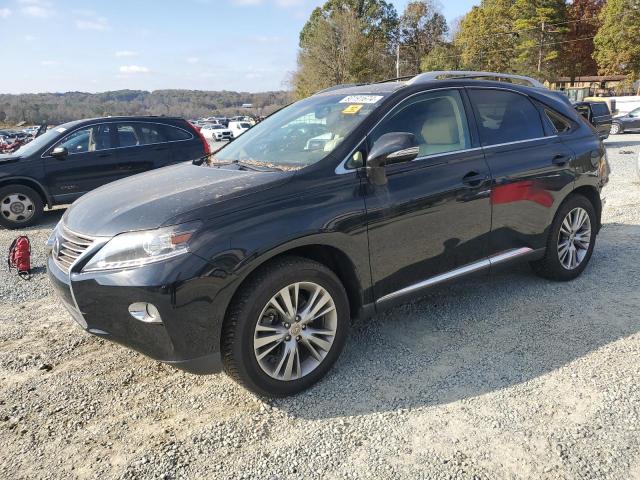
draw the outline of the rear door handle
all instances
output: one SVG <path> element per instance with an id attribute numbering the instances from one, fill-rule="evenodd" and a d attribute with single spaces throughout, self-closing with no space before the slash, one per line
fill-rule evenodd
<path id="1" fill-rule="evenodd" d="M 482 184 L 483 181 L 487 179 L 486 175 L 473 171 L 468 173 L 463 177 L 462 181 L 466 186 L 476 187 Z"/>
<path id="2" fill-rule="evenodd" d="M 557 154 L 552 158 L 552 163 L 556 165 L 565 165 L 571 161 L 572 161 L 572 157 L 571 155 L 561 154 Z"/>
<path id="3" fill-rule="evenodd" d="M 100 153 L 99 155 L 98 153 L 98 158 L 104 158 L 109 157 L 113 154 L 109 153 Z"/>

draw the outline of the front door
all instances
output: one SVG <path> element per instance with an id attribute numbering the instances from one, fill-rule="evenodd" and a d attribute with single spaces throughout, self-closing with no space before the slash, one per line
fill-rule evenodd
<path id="1" fill-rule="evenodd" d="M 121 176 L 121 167 L 114 153 L 115 135 L 113 124 L 105 123 L 78 128 L 72 132 L 52 147 L 45 156 L 44 166 L 50 191 L 56 203 L 71 202 L 83 194 L 105 183 L 115 180 Z M 64 158 L 55 158 L 50 155 L 50 151 L 56 147 L 65 147 L 68 151 L 68 155 Z"/>
<path id="2" fill-rule="evenodd" d="M 490 173 L 481 150 L 470 127 L 465 107 L 464 92 L 457 89 L 426 92 L 408 98 L 391 112 L 370 135 L 369 146 L 383 134 L 391 132 L 409 132 L 415 135 L 421 151 L 414 161 L 386 166 L 388 184 L 381 187 L 369 185 L 365 196 L 367 210 L 371 266 L 376 297 L 380 300 L 387 300 L 418 289 L 426 281 L 446 272 L 451 272 L 485 257 L 487 253 L 488 239 L 491 223 L 491 209 L 489 197 Z"/>

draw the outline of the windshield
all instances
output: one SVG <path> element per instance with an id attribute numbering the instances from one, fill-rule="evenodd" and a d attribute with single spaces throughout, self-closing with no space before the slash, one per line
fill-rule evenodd
<path id="1" fill-rule="evenodd" d="M 249 162 L 266 164 L 289 169 L 298 169 L 318 162 L 334 150 L 350 132 L 358 126 L 381 102 L 383 95 L 322 95 L 299 101 L 281 110 L 250 129 L 215 154 L 215 161 L 230 162 Z"/>
<path id="2" fill-rule="evenodd" d="M 16 151 L 16 155 L 22 155 L 27 156 L 32 154 L 51 143 L 62 136 L 69 128 L 66 124 L 51 128 L 49 130 L 32 141 L 22 146 Z"/>

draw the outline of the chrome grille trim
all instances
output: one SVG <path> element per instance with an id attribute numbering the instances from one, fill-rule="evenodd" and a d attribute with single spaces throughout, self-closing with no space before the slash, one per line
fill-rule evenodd
<path id="1" fill-rule="evenodd" d="M 57 238 L 52 253 L 52 257 L 57 266 L 64 272 L 68 274 L 76 261 L 81 258 L 84 253 L 95 243 L 96 239 L 92 237 L 74 232 L 70 230 L 61 224 L 57 232 Z"/>

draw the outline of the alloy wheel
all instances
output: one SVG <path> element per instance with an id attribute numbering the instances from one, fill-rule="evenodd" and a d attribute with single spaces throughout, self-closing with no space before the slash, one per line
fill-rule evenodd
<path id="1" fill-rule="evenodd" d="M 14 193 L 5 196 L 0 202 L 0 214 L 6 219 L 13 222 L 24 222 L 30 219 L 35 214 L 35 205 L 31 198 L 21 193 Z"/>
<path id="2" fill-rule="evenodd" d="M 272 378 L 285 381 L 297 380 L 312 372 L 320 365 L 331 349 L 336 335 L 338 317 L 334 300 L 326 289 L 314 282 L 298 282 L 283 288 L 272 297 L 263 308 L 257 321 L 254 336 L 254 355 L 261 369 Z"/>
<path id="3" fill-rule="evenodd" d="M 578 267 L 587 255 L 591 241 L 591 222 L 587 211 L 581 207 L 577 207 L 570 211 L 563 220 L 560 230 L 557 247 L 558 257 L 563 267 L 568 270 L 572 270 Z"/>

